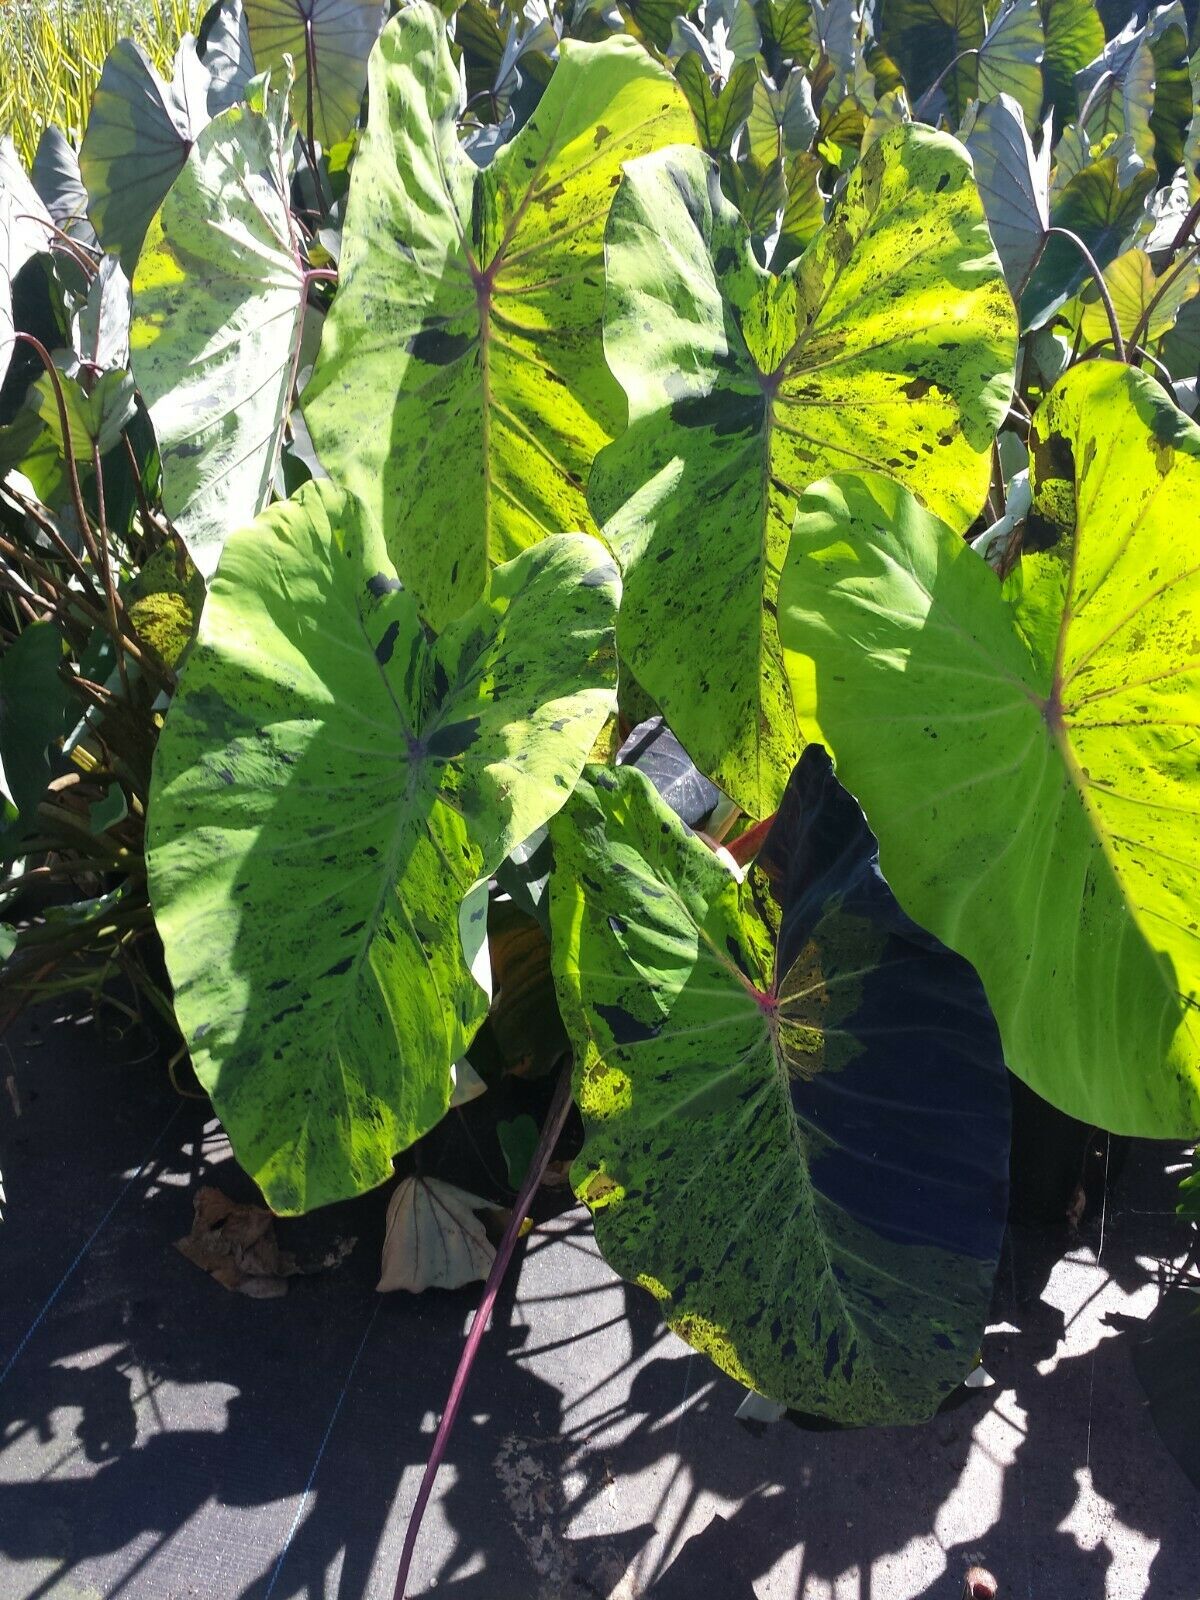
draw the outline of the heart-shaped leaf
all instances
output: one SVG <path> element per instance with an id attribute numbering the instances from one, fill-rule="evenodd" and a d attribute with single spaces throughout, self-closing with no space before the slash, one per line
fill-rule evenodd
<path id="1" fill-rule="evenodd" d="M 486 1014 L 484 935 L 489 874 L 564 802 L 614 701 L 612 625 L 618 590 L 615 569 L 599 543 L 579 534 L 546 541 L 494 573 L 488 596 L 431 644 L 410 595 L 401 590 L 379 539 L 353 501 L 322 479 L 272 508 L 228 542 L 157 751 L 149 823 L 150 890 L 174 988 L 177 1017 L 236 1151 L 278 1212 L 299 1211 L 361 1191 L 388 1178 L 393 1154 L 427 1132 L 450 1103 L 452 1068 Z"/>
<path id="2" fill-rule="evenodd" d="M 974 519 L 987 492 L 991 442 L 1010 395 L 1016 331 L 1012 307 L 963 147 L 933 130 L 911 127 L 887 133 L 862 157 L 830 219 L 799 261 L 778 277 L 758 267 L 744 221 L 721 192 L 714 165 L 697 151 L 663 151 L 629 165 L 613 205 L 607 237 L 606 355 L 629 400 L 629 429 L 596 463 L 589 491 L 594 511 L 624 568 L 626 589 L 619 625 L 620 652 L 703 771 L 755 817 L 774 810 L 800 748 L 774 630 L 775 593 L 797 496 L 812 480 L 837 467 L 877 464 L 891 471 L 961 530 Z"/>
<path id="3" fill-rule="evenodd" d="M 347 137 L 357 121 L 366 83 L 368 59 L 385 17 L 382 0 L 242 0 L 255 64 L 259 71 L 282 69 L 285 55 L 291 57 L 296 75 L 292 91 L 293 110 L 298 127 L 328 149 Z"/>
<path id="4" fill-rule="evenodd" d="M 671 77 L 627 36 L 595 46 L 566 42 L 550 83 L 526 127 L 480 172 L 459 146 L 457 124 L 463 97 L 439 13 L 421 2 L 404 9 L 386 28 L 371 62 L 369 125 L 351 177 L 339 288 L 303 410 L 325 469 L 359 496 L 386 536 L 399 572 L 437 628 L 481 594 L 489 567 L 553 532 L 592 527 L 583 492 L 594 456 L 620 426 L 623 399 L 605 365 L 599 330 L 604 300 L 603 226 L 623 161 L 666 141 L 694 139 L 691 115 Z"/>
<path id="5" fill-rule="evenodd" d="M 208 121 L 208 73 L 197 57 L 193 39 L 186 35 L 177 54 L 172 82 L 168 84 L 156 71 L 142 47 L 129 38 L 120 39 L 106 57 L 79 154 L 81 174 L 90 198 L 90 218 L 105 249 L 116 252 L 126 273 L 132 277 L 146 229 L 187 160 L 192 144 Z"/>
<path id="6" fill-rule="evenodd" d="M 1143 343 L 1155 343 L 1171 330 L 1183 305 L 1200 291 L 1200 272 L 1194 263 L 1181 262 L 1157 279 L 1149 257 L 1144 249 L 1135 248 L 1120 255 L 1104 270 L 1103 277 L 1123 336 L 1128 340 L 1141 327 Z M 1107 314 L 1095 285 L 1089 282 L 1081 295 L 1083 336 L 1089 344 L 1108 341 L 1111 336 Z"/>
<path id="7" fill-rule="evenodd" d="M 285 188 L 290 166 L 283 149 L 281 119 L 237 106 L 207 125 L 152 225 L 134 277 L 133 370 L 153 423 L 162 457 L 164 505 L 204 575 L 213 572 L 226 534 L 256 516 L 270 498 L 291 400 L 307 290 L 305 268 Z"/>
<path id="8" fill-rule="evenodd" d="M 978 1349 L 1005 1220 L 1009 1092 L 995 1027 L 974 972 L 904 917 L 878 870 L 875 842 L 859 807 L 833 777 L 825 751 L 809 746 L 794 774 L 758 866 L 741 885 L 634 771 L 593 768 L 551 830 L 556 858 L 551 890 L 556 983 L 576 1054 L 575 1090 L 588 1134 L 571 1179 L 593 1211 L 598 1243 L 614 1268 L 654 1293 L 670 1326 L 741 1382 L 784 1404 L 851 1424 L 927 1417 L 970 1369 Z"/>
<path id="9" fill-rule="evenodd" d="M 1200 857 L 1200 795 L 1194 741 L 1200 722 L 1200 568 L 1187 538 L 1200 494 L 1200 434 L 1149 376 L 1098 360 L 1075 367 L 1058 384 L 1035 418 L 1031 457 L 1035 496 L 1020 566 L 1007 591 L 976 555 L 896 485 L 876 475 L 832 479 L 804 497 L 781 586 L 780 625 L 798 716 L 832 748 L 842 777 L 862 799 L 882 842 L 882 865 L 906 910 L 976 965 L 998 1018 L 1009 1066 L 1045 1098 L 1076 1117 L 1125 1134 L 1193 1138 L 1200 1126 L 1200 944 L 1195 915 L 1195 863 Z"/>

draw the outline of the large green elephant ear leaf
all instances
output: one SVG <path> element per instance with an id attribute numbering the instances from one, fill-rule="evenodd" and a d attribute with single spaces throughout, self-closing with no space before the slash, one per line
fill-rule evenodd
<path id="1" fill-rule="evenodd" d="M 778 1402 L 850 1424 L 924 1419 L 966 1375 L 978 1351 L 1005 1220 L 1009 1091 L 995 1026 L 974 972 L 905 918 L 878 870 L 875 842 L 857 804 L 833 777 L 826 752 L 810 745 L 796 769 L 758 865 L 741 886 L 636 771 L 594 769 L 553 824 L 551 911 L 556 985 L 575 1051 L 575 1089 L 588 1136 L 571 1178 L 593 1212 L 599 1245 L 613 1267 L 653 1292 L 671 1326 L 731 1375 Z"/>
<path id="2" fill-rule="evenodd" d="M 206 126 L 149 230 L 134 278 L 133 370 L 153 423 L 162 457 L 164 504 L 202 574 L 211 575 L 227 533 L 254 518 L 270 497 L 289 411 L 307 287 L 306 270 L 286 192 L 290 168 L 278 115 L 265 117 L 238 105 Z"/>
<path id="3" fill-rule="evenodd" d="M 603 546 L 584 535 L 555 537 L 495 571 L 488 595 L 432 644 L 361 508 L 323 479 L 274 507 L 229 540 L 156 755 L 149 826 L 149 885 L 185 1038 L 239 1157 L 277 1211 L 293 1213 L 350 1195 L 388 1179 L 393 1155 L 428 1131 L 450 1104 L 451 1070 L 486 1014 L 486 879 L 566 799 L 615 700 L 613 630 L 619 579 Z"/>
<path id="4" fill-rule="evenodd" d="M 936 86 L 942 91 L 951 121 L 957 126 L 975 92 L 976 58 L 988 27 L 982 0 L 889 0 L 880 9 L 880 44 L 902 72 L 913 103 Z"/>
<path id="5" fill-rule="evenodd" d="M 613 205 L 607 239 L 606 354 L 628 397 L 629 429 L 597 462 L 589 490 L 594 512 L 623 565 L 626 587 L 619 627 L 620 652 L 700 767 L 752 815 L 775 809 L 801 744 L 784 679 L 774 617 L 777 584 L 797 498 L 810 482 L 840 467 L 876 466 L 893 473 L 941 516 L 963 531 L 978 513 L 988 488 L 991 442 L 1009 399 L 1016 344 L 1015 317 L 965 151 L 953 139 L 913 126 L 881 136 L 857 165 L 830 220 L 795 264 L 777 278 L 757 266 L 746 226 L 721 192 L 714 164 L 695 151 L 664 151 L 629 165 Z"/>
<path id="6" fill-rule="evenodd" d="M 1105 44 L 1104 26 L 1094 0 L 1040 0 L 1045 39 L 1043 67 L 1047 100 L 1053 108 L 1059 130 L 1078 112 L 1079 104 L 1075 76 L 1099 55 Z"/>
<path id="7" fill-rule="evenodd" d="M 905 909 L 978 968 L 999 1023 L 1009 1066 L 1043 1097 L 1083 1120 L 1126 1134 L 1193 1138 L 1200 1127 L 1200 945 L 1195 906 L 1195 863 L 1200 857 L 1200 783 L 1193 740 L 1200 725 L 1200 568 L 1188 530 L 1200 495 L 1200 432 L 1147 375 L 1097 360 L 1070 370 L 1036 416 L 1032 444 L 1034 509 L 1017 575 L 1005 592 L 984 562 L 897 486 L 877 475 L 839 478 L 814 488 L 803 501 L 781 586 L 780 624 L 798 715 L 823 736 L 881 838 L 883 867 Z"/>
<path id="8" fill-rule="evenodd" d="M 622 163 L 664 142 L 694 139 L 691 114 L 671 77 L 629 37 L 594 45 L 566 42 L 548 88 L 526 126 L 483 172 L 459 148 L 456 127 L 462 92 L 438 11 L 418 2 L 392 19 L 371 59 L 368 127 L 351 179 L 338 292 L 303 409 L 324 468 L 360 496 L 387 539 L 400 573 L 435 628 L 462 611 L 482 593 L 488 569 L 550 533 L 592 525 L 583 494 L 594 456 L 621 426 L 623 399 L 606 367 L 599 333 L 604 300 L 603 227 Z"/>
<path id="9" fill-rule="evenodd" d="M 193 143 L 208 120 L 208 73 L 196 55 L 194 40 L 188 35 L 180 45 L 171 84 L 161 78 L 140 46 L 131 39 L 119 39 L 105 60 L 79 155 L 81 173 L 90 198 L 90 217 L 104 248 L 117 254 L 127 275 L 132 276 L 147 227 L 186 162 Z"/>
<path id="10" fill-rule="evenodd" d="M 384 10 L 381 0 L 244 0 L 244 13 L 257 70 L 282 70 L 285 56 L 291 56 L 296 76 L 292 92 L 293 111 L 299 128 L 327 149 L 346 138 L 357 122 L 366 83 L 368 58 L 382 26 Z"/>

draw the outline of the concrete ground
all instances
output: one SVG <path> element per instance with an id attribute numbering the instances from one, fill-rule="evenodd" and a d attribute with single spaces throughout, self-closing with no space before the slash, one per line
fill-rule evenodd
<path id="1" fill-rule="evenodd" d="M 1200 1600 L 1200 1498 L 1157 1438 L 1130 1357 L 1185 1235 L 1172 1213 L 1176 1151 L 1137 1146 L 1102 1210 L 1073 1237 L 1066 1229 L 1010 1233 L 985 1360 L 997 1383 L 920 1429 L 809 1432 L 786 1420 L 763 1429 L 734 1420 L 741 1391 L 659 1326 L 650 1298 L 619 1283 L 597 1256 L 585 1214 L 567 1209 L 532 1233 L 486 1342 L 421 1538 L 412 1592 L 471 1600 L 957 1600 L 966 1567 L 979 1560 L 1020 1600 Z M 27 1029 L 0 1047 L 0 1158 L 7 1204 L 0 1230 L 0 1600 L 389 1600 L 407 1515 L 477 1291 L 382 1297 L 374 1293 L 383 1206 L 379 1195 L 295 1225 L 307 1246 L 353 1230 L 361 1243 L 338 1271 L 294 1281 L 286 1299 L 254 1300 L 224 1291 L 170 1247 L 190 1225 L 192 1192 L 204 1181 L 251 1198 L 204 1103 L 177 1099 L 154 1060 L 133 1064 L 86 1022 Z"/>

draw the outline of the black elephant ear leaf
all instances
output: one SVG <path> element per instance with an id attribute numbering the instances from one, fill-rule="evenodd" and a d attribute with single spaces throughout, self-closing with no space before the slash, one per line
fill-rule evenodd
<path id="1" fill-rule="evenodd" d="M 210 119 L 207 102 L 209 74 L 197 55 L 194 39 L 185 35 L 177 53 L 172 81 L 168 84 L 154 68 L 143 49 L 131 39 L 120 39 L 106 58 L 80 152 L 80 169 L 90 200 L 90 218 L 105 249 L 117 254 L 127 275 L 132 275 L 147 227 L 186 162 L 192 144 Z"/>
<path id="2" fill-rule="evenodd" d="M 593 1210 L 600 1249 L 621 1274 L 653 1291 L 670 1326 L 741 1382 L 786 1406 L 846 1423 L 910 1421 L 928 1416 L 970 1371 L 979 1347 L 1007 1206 L 1008 1086 L 996 1028 L 974 970 L 907 919 L 879 871 L 876 842 L 856 801 L 838 784 L 823 748 L 810 745 L 795 768 L 759 863 L 741 883 L 678 820 L 640 772 L 593 768 L 550 830 L 554 849 L 551 907 L 556 986 L 576 1058 L 575 1090 L 588 1136 L 571 1178 Z"/>
<path id="3" fill-rule="evenodd" d="M 690 827 L 695 827 L 710 814 L 721 799 L 721 792 L 699 770 L 661 716 L 654 716 L 636 726 L 618 750 L 616 760 L 619 765 L 633 766 L 643 773 L 675 813 Z"/>

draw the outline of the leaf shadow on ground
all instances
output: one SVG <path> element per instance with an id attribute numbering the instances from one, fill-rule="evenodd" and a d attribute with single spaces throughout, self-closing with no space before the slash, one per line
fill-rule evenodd
<path id="1" fill-rule="evenodd" d="M 920 1429 L 855 1433 L 736 1423 L 739 1389 L 662 1331 L 649 1296 L 618 1284 L 596 1258 L 586 1217 L 561 1207 L 527 1242 L 519 1279 L 504 1291 L 422 1537 L 412 1591 L 469 1600 L 670 1600 L 702 1592 L 729 1600 L 831 1593 L 867 1600 L 957 1600 L 963 1569 L 977 1558 L 996 1571 L 1008 1593 L 1086 1600 L 1178 1600 L 1192 1591 L 1200 1539 L 1194 1491 L 1154 1436 L 1130 1366 L 1131 1347 L 1155 1298 L 1155 1267 L 1183 1250 L 1163 1150 L 1142 1146 L 1107 1201 L 1072 1237 L 1065 1228 L 1011 1231 L 985 1357 L 998 1382 Z M 251 1199 L 204 1102 L 176 1102 L 157 1059 L 135 1064 L 88 1025 L 53 1025 L 0 1047 L 0 1158 L 7 1193 L 0 1385 L 0 1589 L 14 1600 L 121 1597 L 125 1600 L 388 1600 L 409 1507 L 475 1293 L 374 1296 L 385 1196 L 380 1193 L 280 1229 L 284 1244 L 320 1250 L 336 1233 L 357 1233 L 360 1246 L 339 1272 L 295 1281 L 286 1299 L 260 1302 L 224 1292 L 170 1248 L 190 1223 L 192 1193 L 204 1181 Z M 1089 1522 L 1091 1495 L 1112 1509 Z"/>

